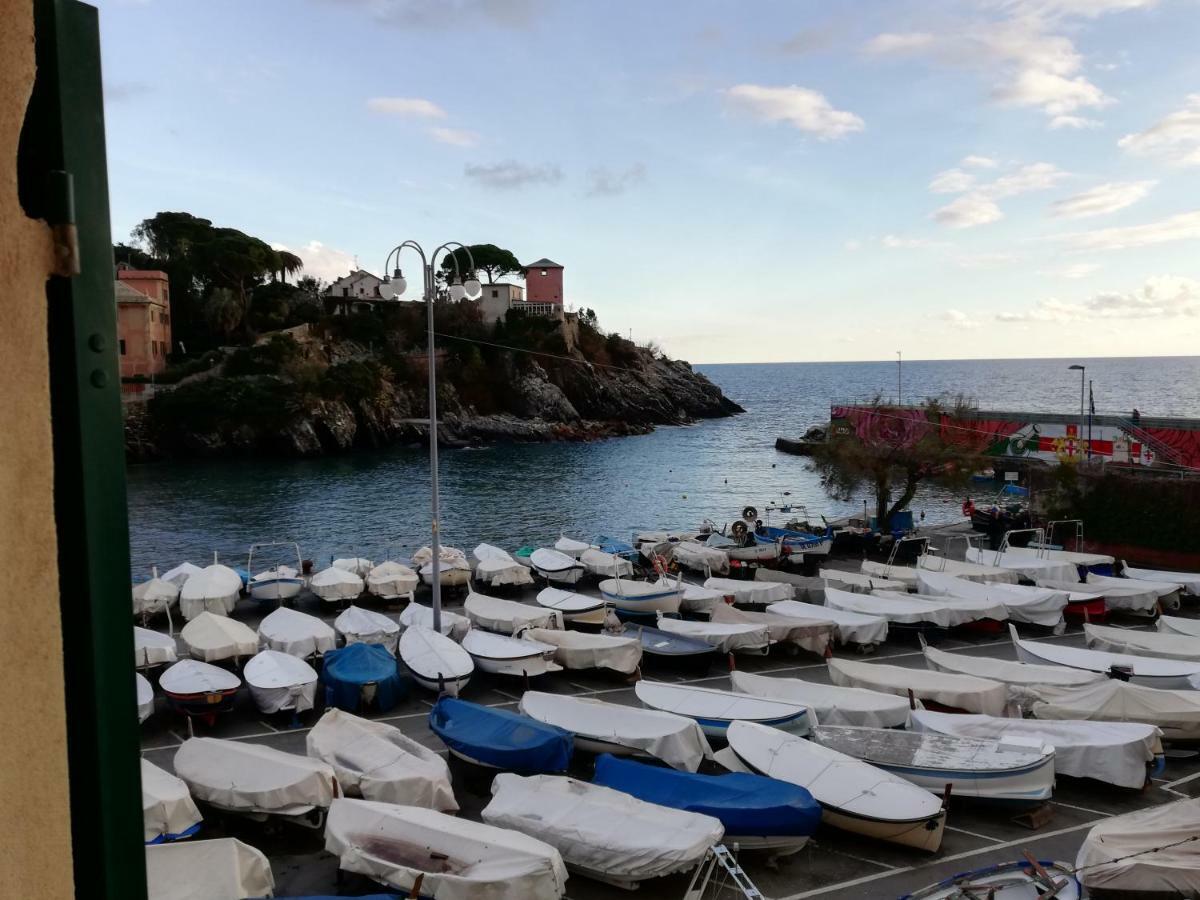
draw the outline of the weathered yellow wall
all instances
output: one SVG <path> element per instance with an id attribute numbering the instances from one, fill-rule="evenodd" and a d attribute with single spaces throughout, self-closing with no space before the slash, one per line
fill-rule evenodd
<path id="1" fill-rule="evenodd" d="M 33 0 L 0 0 L 0 345 L 0 512 L 0 572 L 22 572 L 23 586 L 17 591 L 9 584 L 0 596 L 0 792 L 5 813 L 0 816 L 0 898 L 68 898 L 73 895 L 65 718 L 53 495 L 47 349 L 45 280 L 53 262 L 48 228 L 24 216 L 18 201 L 16 163 L 19 136 L 34 77 Z"/>

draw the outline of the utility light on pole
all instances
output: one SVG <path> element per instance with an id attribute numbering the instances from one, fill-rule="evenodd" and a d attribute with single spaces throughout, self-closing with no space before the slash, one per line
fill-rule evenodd
<path id="1" fill-rule="evenodd" d="M 1085 380 L 1086 366 L 1079 364 L 1074 364 L 1068 367 L 1071 371 L 1079 370 L 1081 380 L 1080 391 L 1080 410 L 1079 433 L 1079 441 L 1082 445 L 1084 439 L 1085 409 Z M 1090 445 L 1087 452 L 1090 457 Z"/>
<path id="2" fill-rule="evenodd" d="M 454 278 L 448 289 L 449 298 L 454 301 L 480 298 L 482 287 L 476 276 L 473 257 L 468 247 L 458 242 L 448 242 L 437 247 L 429 256 L 416 241 L 407 240 L 390 251 L 385 261 L 383 280 L 379 287 L 379 294 L 385 299 L 392 299 L 403 294 L 408 284 L 399 267 L 400 254 L 405 249 L 413 249 L 421 259 L 423 282 L 423 296 L 427 313 L 427 340 L 430 472 L 431 480 L 431 578 L 433 631 L 441 632 L 440 551 L 440 508 L 438 463 L 434 305 L 436 289 L 435 268 L 440 254 L 448 254 L 454 265 Z M 460 249 L 467 255 L 467 277 L 464 282 L 456 253 Z M 394 257 L 396 265 L 391 276 L 386 275 Z"/>

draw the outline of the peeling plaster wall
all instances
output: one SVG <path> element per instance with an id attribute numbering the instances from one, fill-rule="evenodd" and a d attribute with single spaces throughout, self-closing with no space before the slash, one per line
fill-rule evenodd
<path id="1" fill-rule="evenodd" d="M 19 137 L 35 74 L 32 0 L 0 0 L 0 199 L 0 307 L 4 312 L 0 333 L 0 404 L 5 424 L 0 430 L 0 572 L 20 572 L 27 582 L 0 595 L 0 741 L 0 793 L 6 813 L 0 817 L 0 898 L 67 898 L 73 895 L 65 715 L 53 494 L 45 281 L 53 263 L 49 228 L 24 216 L 18 200 L 16 164 Z"/>

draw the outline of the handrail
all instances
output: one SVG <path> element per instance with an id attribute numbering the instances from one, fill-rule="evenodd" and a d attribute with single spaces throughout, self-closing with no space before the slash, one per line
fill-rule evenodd
<path id="1" fill-rule="evenodd" d="M 1157 457 L 1162 458 L 1175 465 L 1185 465 L 1175 449 L 1146 431 L 1138 424 L 1131 420 L 1122 418 L 1119 427 L 1131 437 L 1148 446 L 1152 449 Z"/>

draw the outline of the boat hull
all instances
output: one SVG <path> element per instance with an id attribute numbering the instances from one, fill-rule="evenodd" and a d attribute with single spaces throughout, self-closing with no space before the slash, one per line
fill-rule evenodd
<path id="1" fill-rule="evenodd" d="M 682 600 L 682 593 L 678 590 L 669 590 L 641 596 L 631 596 L 601 589 L 601 593 L 605 600 L 618 611 L 635 615 L 654 616 L 661 613 L 674 615 L 678 613 Z"/>
<path id="2" fill-rule="evenodd" d="M 294 598 L 299 594 L 303 586 L 303 580 L 299 578 L 279 578 L 259 582 L 251 581 L 249 589 L 250 596 L 254 599 L 260 601 L 276 601 Z"/>
<path id="3" fill-rule="evenodd" d="M 549 582 L 572 585 L 577 584 L 584 574 L 583 568 L 573 568 L 562 570 L 544 570 L 533 567 L 535 572 Z"/>
<path id="4" fill-rule="evenodd" d="M 1048 755 L 1036 763 L 1014 770 L 999 770 L 976 772 L 890 765 L 871 760 L 871 763 L 933 793 L 942 793 L 948 784 L 952 786 L 952 796 L 986 800 L 1036 804 L 1051 798 L 1055 781 L 1054 755 Z"/>
<path id="5" fill-rule="evenodd" d="M 465 570 L 452 568 L 450 569 L 443 568 L 439 570 L 439 580 L 442 587 L 460 587 L 469 583 L 471 574 L 469 570 Z M 422 573 L 420 576 L 422 582 L 426 584 L 431 584 L 431 577 Z"/>
<path id="6" fill-rule="evenodd" d="M 746 562 L 770 562 L 778 559 L 780 555 L 780 545 L 775 543 L 768 544 L 756 544 L 746 547 L 739 547 L 723 548 L 731 561 Z"/>
<path id="7" fill-rule="evenodd" d="M 1190 681 L 1188 675 L 1174 675 L 1150 676 L 1134 674 L 1128 680 L 1131 684 L 1167 690 L 1179 690 L 1184 691 L 1195 690 L 1195 686 Z M 1021 645 L 1017 644 L 1017 655 L 1019 660 L 1026 663 L 1045 665 L 1064 665 L 1054 660 L 1042 657 L 1030 652 Z M 1098 671 L 1075 666 L 1064 666 L 1068 668 L 1075 668 L 1084 671 Z"/>
<path id="8" fill-rule="evenodd" d="M 535 677 L 539 675 L 563 670 L 558 664 L 548 660 L 539 653 L 528 656 L 511 659 L 505 659 L 472 655 L 477 669 L 486 673 L 522 677 Z"/>
<path id="9" fill-rule="evenodd" d="M 776 719 L 766 720 L 753 719 L 747 720 L 803 737 L 809 735 L 810 727 L 807 711 L 805 710 L 794 715 Z M 700 726 L 706 736 L 725 739 L 732 719 L 718 719 L 703 717 L 692 717 Z"/>
<path id="10" fill-rule="evenodd" d="M 934 853 L 940 848 L 946 821 L 946 813 L 944 809 L 934 817 L 920 820 L 900 822 L 855 816 L 829 807 L 823 807 L 822 820 L 825 824 L 868 837 Z"/>
<path id="11" fill-rule="evenodd" d="M 466 687 L 470 680 L 470 675 L 453 678 L 445 678 L 440 680 L 416 673 L 410 668 L 409 673 L 416 683 L 421 687 L 436 693 L 440 693 L 453 697 L 457 697 L 462 689 Z"/>

